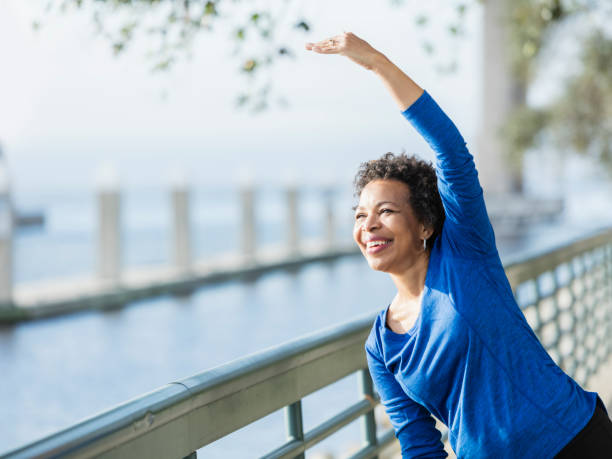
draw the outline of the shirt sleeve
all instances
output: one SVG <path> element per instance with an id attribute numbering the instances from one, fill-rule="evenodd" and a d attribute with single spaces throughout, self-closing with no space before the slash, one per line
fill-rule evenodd
<path id="1" fill-rule="evenodd" d="M 436 155 L 436 170 L 438 181 L 438 188 L 446 214 L 443 233 L 458 252 L 469 257 L 479 254 L 489 255 L 496 252 L 494 233 L 488 217 L 480 184 L 472 155 L 468 151 L 465 141 L 454 124 L 426 91 L 402 114 L 428 143 Z"/>
<path id="2" fill-rule="evenodd" d="M 441 439 L 441 433 L 436 429 L 434 419 L 426 408 L 412 400 L 403 390 L 393 375 L 385 366 L 378 356 L 366 346 L 366 352 L 369 368 L 376 390 L 379 394 L 382 402 L 389 417 L 401 446 L 402 458 L 447 458 Z"/>

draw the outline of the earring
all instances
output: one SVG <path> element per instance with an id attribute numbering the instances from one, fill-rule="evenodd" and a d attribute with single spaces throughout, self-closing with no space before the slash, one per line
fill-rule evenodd
<path id="1" fill-rule="evenodd" d="M 423 249 L 426 250 L 427 250 L 427 239 L 423 239 Z"/>

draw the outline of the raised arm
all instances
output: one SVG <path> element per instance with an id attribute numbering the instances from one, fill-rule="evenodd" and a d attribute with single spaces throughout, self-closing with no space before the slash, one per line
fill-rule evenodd
<path id="1" fill-rule="evenodd" d="M 425 139 L 436 154 L 436 169 L 438 180 L 438 187 L 446 213 L 443 236 L 449 238 L 453 247 L 461 254 L 468 257 L 496 254 L 494 235 L 487 213 L 473 158 L 466 147 L 465 141 L 453 123 L 430 96 L 407 75 L 386 57 L 363 40 L 351 33 L 345 33 L 317 43 L 308 43 L 305 48 L 323 54 L 338 54 L 343 55 L 378 75 L 405 116 Z"/>

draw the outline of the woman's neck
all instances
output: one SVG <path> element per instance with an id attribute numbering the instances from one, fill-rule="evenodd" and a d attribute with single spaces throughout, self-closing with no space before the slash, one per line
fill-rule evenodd
<path id="1" fill-rule="evenodd" d="M 396 287 L 398 292 L 396 297 L 399 303 L 408 303 L 416 301 L 421 295 L 423 291 L 425 283 L 429 261 L 429 252 L 423 252 L 412 265 L 405 272 L 391 274 L 391 277 Z"/>

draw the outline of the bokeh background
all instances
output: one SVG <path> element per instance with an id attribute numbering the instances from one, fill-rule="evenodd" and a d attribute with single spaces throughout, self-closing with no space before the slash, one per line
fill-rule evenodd
<path id="1" fill-rule="evenodd" d="M 334 185 L 338 240 L 349 240 L 352 221 L 351 179 L 360 163 L 389 151 L 415 153 L 432 160 L 432 153 L 406 122 L 376 76 L 340 56 L 322 56 L 306 52 L 302 45 L 348 30 L 360 35 L 388 56 L 431 93 L 459 127 L 478 163 L 486 153 L 478 150 L 484 120 L 483 7 L 480 2 L 352 1 L 212 2 L 216 12 L 196 18 L 200 25 L 174 51 L 161 46 L 160 35 L 125 26 L 146 15 L 149 24 L 174 24 L 164 7 L 136 1 L 132 10 L 107 2 L 63 2 L 3 0 L 0 4 L 0 142 L 11 182 L 11 196 L 18 212 L 44 214 L 44 225 L 15 230 L 13 276 L 18 285 L 96 273 L 96 188 L 105 175 L 116 176 L 122 193 L 123 260 L 126 267 L 169 264 L 171 223 L 168 190 L 178 176 L 187 180 L 192 190 L 191 221 L 196 259 L 238 250 L 240 233 L 239 184 L 247 177 L 256 185 L 259 244 L 282 243 L 286 217 L 282 189 L 291 182 L 300 188 L 300 228 L 304 238 L 315 239 L 323 236 L 321 187 Z M 276 272 L 249 283 L 235 281 L 205 288 L 188 297 L 145 300 L 113 312 L 92 312 L 0 327 L 0 448 L 5 451 L 178 378 L 383 307 L 394 295 L 386 276 L 369 271 L 361 259 L 347 258 L 328 265 L 314 264 L 292 273 Z M 497 239 L 503 257 L 550 247 L 612 223 L 609 149 L 612 140 L 610 54 L 609 6 L 595 2 L 523 1 L 523 16 L 514 17 L 510 39 L 522 45 L 509 51 L 524 82 L 526 104 L 508 120 L 503 148 L 509 150 L 507 168 L 519 172 L 523 195 L 562 202 L 561 209 L 546 221 L 527 218 Z M 264 452 L 283 441 L 282 414 L 278 413 L 205 449 L 206 457 L 243 457 L 246 451 Z M 306 424 L 313 425 L 357 396 L 355 381 L 344 381 L 305 401 Z M 312 450 L 341 454 L 360 440 L 354 425 Z M 593 128 L 563 140 L 563 122 Z M 595 55 L 589 57 L 587 44 L 593 30 L 601 31 Z M 268 38 L 261 31 L 264 21 L 274 24 Z M 207 2 L 193 2 L 195 11 L 205 11 Z M 576 88 L 567 83 L 586 74 Z M 167 35 L 180 34 L 170 26 Z"/>

